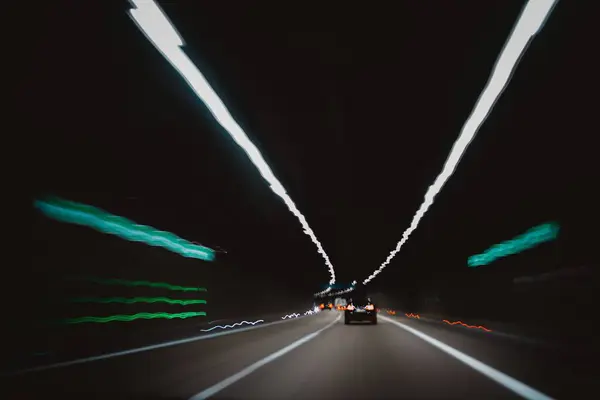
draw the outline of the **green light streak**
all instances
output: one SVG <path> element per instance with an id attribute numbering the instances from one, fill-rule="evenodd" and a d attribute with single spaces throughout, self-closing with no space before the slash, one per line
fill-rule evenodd
<path id="1" fill-rule="evenodd" d="M 52 198 L 47 200 L 36 200 L 33 205 L 47 216 L 59 221 L 90 227 L 101 232 L 117 236 L 130 241 L 142 242 L 151 246 L 161 247 L 186 257 L 195 258 L 212 262 L 215 258 L 215 251 L 207 247 L 195 244 L 179 237 L 172 233 L 157 230 L 149 226 L 141 225 L 122 217 L 113 215 L 94 207 L 57 198 Z"/>
<path id="2" fill-rule="evenodd" d="M 153 282 L 140 280 L 138 281 L 133 281 L 121 279 L 108 279 L 89 277 L 87 278 L 74 278 L 79 280 L 83 280 L 100 284 L 113 285 L 117 285 L 133 287 L 143 286 L 147 287 L 158 288 L 166 289 L 174 291 L 193 292 L 205 292 L 208 290 L 203 287 L 188 287 L 180 286 L 162 282 Z"/>
<path id="3" fill-rule="evenodd" d="M 542 243 L 557 239 L 560 228 L 557 223 L 546 223 L 533 228 L 511 240 L 496 244 L 480 254 L 475 255 L 468 257 L 468 267 L 475 267 L 487 265 L 500 258 L 519 253 L 534 247 Z"/>
<path id="4" fill-rule="evenodd" d="M 183 319 L 200 316 L 206 316 L 206 312 L 200 312 L 170 313 L 166 313 L 139 313 L 131 315 L 116 315 L 104 317 L 98 317 L 90 316 L 66 319 L 64 322 L 68 324 L 89 323 L 105 323 L 118 321 L 129 322 L 139 319 L 171 319 L 178 318 Z"/>
<path id="5" fill-rule="evenodd" d="M 184 306 L 188 305 L 199 304 L 206 304 L 206 300 L 196 299 L 188 300 L 184 300 L 172 299 L 164 297 L 136 297 L 132 298 L 114 297 L 108 298 L 80 298 L 70 300 L 76 303 L 121 303 L 125 304 L 144 303 L 161 303 L 176 304 Z"/>

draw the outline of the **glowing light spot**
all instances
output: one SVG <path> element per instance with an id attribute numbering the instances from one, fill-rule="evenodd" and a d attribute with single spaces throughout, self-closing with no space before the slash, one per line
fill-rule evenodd
<path id="1" fill-rule="evenodd" d="M 558 224 L 554 223 L 546 223 L 532 228 L 523 234 L 511 240 L 496 244 L 480 254 L 469 257 L 468 262 L 468 267 L 475 267 L 487 265 L 500 258 L 519 253 L 532 248 L 546 242 L 556 239 L 560 229 Z"/>

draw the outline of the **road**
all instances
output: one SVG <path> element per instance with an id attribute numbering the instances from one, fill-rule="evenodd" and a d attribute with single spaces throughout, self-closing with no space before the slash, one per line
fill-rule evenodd
<path id="1" fill-rule="evenodd" d="M 327 311 L 318 314 L 222 336 L 111 358 L 5 377 L 2 388 L 11 392 L 0 396 L 4 399 L 54 398 L 158 399 L 369 399 L 535 399 L 554 398 L 561 399 L 596 398 L 599 392 L 591 359 L 582 359 L 560 352 L 457 327 L 430 324 L 401 316 L 391 317 L 381 315 L 377 325 L 344 325 L 339 312 Z"/>

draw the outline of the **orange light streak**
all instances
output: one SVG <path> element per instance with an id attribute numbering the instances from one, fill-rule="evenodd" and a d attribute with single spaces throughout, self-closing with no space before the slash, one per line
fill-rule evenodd
<path id="1" fill-rule="evenodd" d="M 458 324 L 465 327 L 472 329 L 479 329 L 483 330 L 487 332 L 492 332 L 492 330 L 482 326 L 478 326 L 470 325 L 466 324 L 461 321 L 459 321 L 451 322 L 447 320 L 444 320 L 442 321 L 450 325 L 456 325 Z"/>

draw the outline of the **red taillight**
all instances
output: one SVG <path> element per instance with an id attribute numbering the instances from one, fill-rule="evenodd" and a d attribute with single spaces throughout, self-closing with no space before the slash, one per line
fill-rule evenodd
<path id="1" fill-rule="evenodd" d="M 322 310 L 324 308 L 324 304 L 320 304 L 319 308 L 320 307 Z"/>
<path id="2" fill-rule="evenodd" d="M 352 309 L 353 311 L 355 307 L 352 305 L 348 305 L 346 308 L 346 310 L 352 311 Z"/>
<path id="3" fill-rule="evenodd" d="M 364 308 L 367 310 L 374 310 L 374 306 L 372 305 L 368 305 Z"/>

